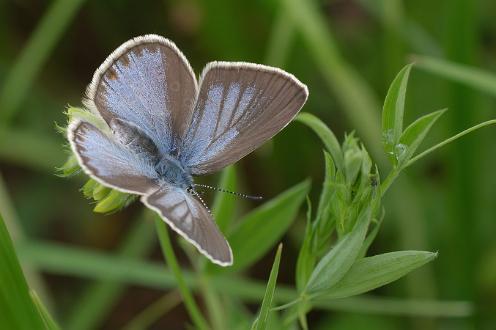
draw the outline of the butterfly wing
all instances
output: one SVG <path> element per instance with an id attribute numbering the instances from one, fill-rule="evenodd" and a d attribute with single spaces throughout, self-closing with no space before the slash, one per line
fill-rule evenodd
<path id="1" fill-rule="evenodd" d="M 254 150 L 281 130 L 293 119 L 306 101 L 308 94 L 307 87 L 293 76 L 280 69 L 255 64 L 238 62 L 212 62 L 207 65 L 202 74 L 200 81 L 200 89 L 193 114 L 191 124 L 185 136 L 181 153 L 182 160 L 191 170 L 194 175 L 212 173 L 237 161 Z"/>
<path id="2" fill-rule="evenodd" d="M 159 214 L 163 220 L 213 262 L 222 266 L 226 266 L 231 265 L 233 260 L 231 248 L 213 220 L 211 215 L 207 209 L 195 198 L 182 189 L 170 186 L 164 186 L 159 190 L 149 195 L 143 196 L 141 199 L 144 204 Z"/>
<path id="3" fill-rule="evenodd" d="M 90 123 L 83 121 L 73 121 L 68 128 L 68 139 L 72 149 L 84 171 L 91 177 L 105 185 L 125 192 L 139 194 L 145 194 L 158 189 L 156 172 L 150 162 L 117 142 Z"/>
<path id="4" fill-rule="evenodd" d="M 174 43 L 162 37 L 155 35 L 148 35 L 135 38 L 123 44 L 111 54 L 95 73 L 86 93 L 87 99 L 84 105 L 100 114 L 110 127 L 112 119 L 116 118 L 130 122 L 143 130 L 145 134 L 151 138 L 162 153 L 170 153 L 175 147 L 176 139 L 183 135 L 190 120 L 197 91 L 197 83 L 193 72 L 187 60 Z"/>

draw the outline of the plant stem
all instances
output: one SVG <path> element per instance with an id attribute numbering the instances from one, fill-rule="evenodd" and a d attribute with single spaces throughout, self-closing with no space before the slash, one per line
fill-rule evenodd
<path id="1" fill-rule="evenodd" d="M 181 296 L 177 289 L 166 294 L 156 301 L 151 304 L 138 314 L 129 322 L 126 325 L 122 330 L 128 330 L 147 329 L 163 315 L 178 305 L 181 301 Z"/>
<path id="2" fill-rule="evenodd" d="M 441 142 L 429 148 L 424 151 L 413 157 L 405 164 L 401 166 L 395 168 L 391 170 L 391 171 L 381 185 L 381 195 L 384 196 L 384 195 L 398 176 L 401 171 L 410 166 L 417 161 L 422 158 L 426 156 L 436 150 L 466 135 L 474 131 L 484 127 L 496 124 L 496 119 L 492 119 L 481 123 L 471 127 Z"/>
<path id="3" fill-rule="evenodd" d="M 403 167 L 404 168 L 405 168 L 411 165 L 418 160 L 422 158 L 430 153 L 447 144 L 454 141 L 463 136 L 480 128 L 496 124 L 496 119 L 486 121 L 474 126 L 467 129 L 443 141 L 424 151 L 416 156 L 411 158 Z"/>
<path id="4" fill-rule="evenodd" d="M 401 168 L 395 167 L 389 173 L 385 180 L 381 183 L 380 190 L 381 196 L 383 197 L 392 184 L 398 176 L 401 171 Z"/>
<path id="5" fill-rule="evenodd" d="M 35 29 L 4 81 L 3 87 L 0 91 L 0 107 L 2 110 L 0 117 L 3 123 L 9 123 L 15 113 L 19 108 L 33 82 L 64 32 L 67 32 L 67 27 L 71 22 L 85 0 L 57 0 L 52 2 Z"/>
<path id="6" fill-rule="evenodd" d="M 209 329 L 208 324 L 201 314 L 198 307 L 195 302 L 191 292 L 184 278 L 180 267 L 175 256 L 170 240 L 166 225 L 163 220 L 157 217 L 155 221 L 157 232 L 164 257 L 174 276 L 177 282 L 177 284 L 183 298 L 185 306 L 193 322 L 198 329 Z"/>

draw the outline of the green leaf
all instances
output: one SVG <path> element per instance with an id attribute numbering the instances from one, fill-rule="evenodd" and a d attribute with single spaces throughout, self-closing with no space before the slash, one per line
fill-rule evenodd
<path id="1" fill-rule="evenodd" d="M 298 255 L 296 267 L 296 286 L 299 292 L 304 288 L 310 276 L 315 263 L 315 255 L 312 250 L 312 227 L 311 218 L 307 213 L 307 220 L 304 239 Z"/>
<path id="2" fill-rule="evenodd" d="M 281 256 L 282 250 L 282 244 L 279 244 L 277 251 L 270 274 L 269 279 L 262 303 L 259 315 L 256 319 L 252 326 L 252 329 L 262 330 L 267 328 L 267 323 L 275 291 Z"/>
<path id="3" fill-rule="evenodd" d="M 471 87 L 491 94 L 496 97 L 496 75 L 475 67 L 472 67 L 436 58 L 424 56 L 414 56 L 415 66 L 419 68 L 432 73 L 457 82 L 465 84 Z"/>
<path id="4" fill-rule="evenodd" d="M 325 123 L 323 123 L 320 119 L 309 113 L 301 112 L 296 118 L 296 120 L 302 122 L 310 128 L 317 134 L 332 157 L 336 166 L 339 170 L 343 171 L 344 165 L 344 158 L 339 142 L 334 134 Z"/>
<path id="5" fill-rule="evenodd" d="M 387 253 L 361 259 L 356 262 L 345 276 L 338 283 L 324 293 L 322 297 L 328 299 L 334 299 L 348 297 L 364 293 L 394 281 L 400 278 L 437 257 L 437 253 L 418 251 L 399 251 L 397 252 Z"/>
<path id="6" fill-rule="evenodd" d="M 112 189 L 105 186 L 99 183 L 94 187 L 93 191 L 93 195 L 92 197 L 95 201 L 99 201 L 103 199 L 109 195 Z"/>
<path id="7" fill-rule="evenodd" d="M 92 112 L 88 110 L 81 108 L 74 107 L 70 107 L 66 110 L 66 114 L 69 122 L 79 119 L 90 123 L 104 132 L 109 132 L 109 127 L 102 118 L 96 115 Z"/>
<path id="8" fill-rule="evenodd" d="M 109 213 L 117 211 L 128 205 L 135 200 L 137 196 L 115 190 L 111 190 L 107 195 L 107 196 L 100 200 L 96 205 L 93 210 L 94 212 L 101 213 Z"/>
<path id="9" fill-rule="evenodd" d="M 325 165 L 325 176 L 317 210 L 315 221 L 313 225 L 313 230 L 312 245 L 313 243 L 312 251 L 319 251 L 325 245 L 332 234 L 334 229 L 335 219 L 332 215 L 332 210 L 333 196 L 335 193 L 336 170 L 332 158 L 328 153 L 324 151 Z"/>
<path id="10" fill-rule="evenodd" d="M 234 215 L 235 211 L 235 203 L 236 199 L 231 195 L 227 193 L 217 192 L 213 204 L 212 211 L 215 220 L 218 226 L 222 232 L 226 231 Z M 219 185 L 220 188 L 231 191 L 236 191 L 237 185 L 236 171 L 234 166 L 230 166 L 223 170 Z"/>
<path id="11" fill-rule="evenodd" d="M 419 118 L 406 128 L 401 137 L 398 144 L 396 145 L 395 156 L 400 166 L 408 161 L 413 155 L 426 136 L 433 125 L 438 119 L 447 109 L 442 109 L 421 117 Z"/>
<path id="12" fill-rule="evenodd" d="M 66 161 L 61 167 L 57 168 L 58 175 L 61 177 L 69 177 L 75 174 L 79 173 L 80 169 L 81 169 L 77 160 L 76 156 L 72 153 L 67 159 Z"/>
<path id="13" fill-rule="evenodd" d="M 390 86 L 384 102 L 382 116 L 382 130 L 384 150 L 388 154 L 394 153 L 394 147 L 398 144 L 402 131 L 406 91 L 409 75 L 413 64 L 409 64 L 402 69 L 395 78 Z"/>
<path id="14" fill-rule="evenodd" d="M 356 224 L 352 231 L 344 236 L 319 262 L 313 272 L 307 285 L 306 292 L 313 293 L 327 289 L 339 282 L 348 271 L 355 261 L 360 252 L 367 230 L 371 218 L 373 207 L 373 202 L 368 206 L 363 209 L 359 216 Z"/>
<path id="15" fill-rule="evenodd" d="M 45 329 L 48 330 L 58 330 L 60 329 L 49 313 L 45 307 L 39 299 L 38 295 L 33 291 L 30 292 L 32 300 L 36 307 L 45 325 Z"/>
<path id="16" fill-rule="evenodd" d="M 1 216 L 0 217 L 0 309 L 1 313 L 0 320 L 0 329 L 31 329 L 36 330 L 45 328 L 44 323 L 30 295 L 28 287 L 22 271 L 19 264 L 11 239 Z"/>
<path id="17" fill-rule="evenodd" d="M 376 221 L 372 220 L 373 226 L 368 235 L 366 237 L 363 244 L 359 255 L 358 258 L 362 258 L 365 257 L 370 246 L 375 239 L 380 228 L 383 220 L 383 217 Z"/>
<path id="18" fill-rule="evenodd" d="M 231 267 L 223 268 L 209 264 L 208 268 L 212 270 L 228 272 L 233 271 L 238 271 L 247 268 L 265 254 L 284 234 L 295 219 L 299 209 L 307 194 L 310 186 L 309 181 L 303 181 L 257 208 L 242 219 L 239 224 L 228 237 L 234 256 L 234 263 Z"/>

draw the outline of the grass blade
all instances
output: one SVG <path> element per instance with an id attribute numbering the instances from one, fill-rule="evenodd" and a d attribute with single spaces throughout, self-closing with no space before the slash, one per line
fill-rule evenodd
<path id="1" fill-rule="evenodd" d="M 311 55 L 318 66 L 332 93 L 343 108 L 344 113 L 349 119 L 358 132 L 368 144 L 369 148 L 378 159 L 382 156 L 380 141 L 381 130 L 376 110 L 380 107 L 376 96 L 369 86 L 360 76 L 343 58 L 339 52 L 336 41 L 330 30 L 327 20 L 316 7 L 314 1 L 300 0 L 280 0 L 282 5 L 281 10 L 285 10 L 297 29 L 302 35 Z"/>
<path id="2" fill-rule="evenodd" d="M 272 304 L 273 299 L 275 291 L 278 274 L 282 249 L 282 244 L 279 244 L 277 251 L 270 274 L 259 315 L 256 319 L 251 329 L 262 330 L 266 329 L 267 325 L 268 318 Z"/>
<path id="3" fill-rule="evenodd" d="M 484 70 L 474 67 L 432 57 L 415 55 L 411 58 L 415 61 L 415 66 L 423 70 L 450 80 L 458 82 L 481 91 L 486 92 L 496 97 L 496 74 L 490 73 L 486 70 Z"/>
<path id="4" fill-rule="evenodd" d="M 282 237 L 294 220 L 303 201 L 309 190 L 310 185 L 308 181 L 303 181 L 282 193 L 273 199 L 251 212 L 240 221 L 240 225 L 236 227 L 228 237 L 234 256 L 234 262 L 233 266 L 227 268 L 223 268 L 213 265 L 207 266 L 212 270 L 226 272 L 239 271 L 247 268 L 267 252 Z"/>
<path id="5" fill-rule="evenodd" d="M 434 124 L 439 118 L 442 115 L 446 112 L 446 109 L 442 109 L 421 117 L 419 118 L 406 128 L 400 138 L 399 143 L 396 147 L 395 153 L 399 166 L 409 161 L 430 130 Z"/>
<path id="6" fill-rule="evenodd" d="M 420 153 L 416 156 L 411 159 L 405 166 L 405 168 L 409 166 L 419 159 L 424 157 L 430 153 L 462 137 L 467 134 L 484 127 L 492 125 L 496 125 L 496 119 L 486 121 L 471 127 L 451 137 Z"/>
<path id="7" fill-rule="evenodd" d="M 38 73 L 43 66 L 47 59 L 68 25 L 80 7 L 84 0 L 57 0 L 52 3 L 33 33 L 12 69 L 6 78 L 3 87 L 0 92 L 0 118 L 3 123 L 9 122 L 12 117 L 16 112 Z"/>
<path id="8" fill-rule="evenodd" d="M 162 250 L 167 263 L 175 277 L 180 292 L 183 298 L 184 304 L 196 328 L 204 330 L 209 328 L 208 324 L 202 315 L 194 299 L 188 286 L 187 285 L 180 267 L 175 256 L 170 240 L 167 227 L 165 223 L 161 218 L 157 217 L 155 221 L 157 232 Z"/>
<path id="9" fill-rule="evenodd" d="M 333 287 L 328 290 L 321 298 L 332 299 L 343 298 L 364 293 L 392 282 L 400 278 L 437 257 L 437 253 L 418 251 L 398 251 L 374 256 L 361 259 L 356 262 L 345 276 Z"/>
<path id="10" fill-rule="evenodd" d="M 399 142 L 403 128 L 403 121 L 406 92 L 409 76 L 413 64 L 409 64 L 402 69 L 397 75 L 390 86 L 384 102 L 382 114 L 382 131 L 384 150 L 389 155 L 394 152 L 396 146 Z"/>
<path id="11" fill-rule="evenodd" d="M 306 125 L 310 128 L 317 134 L 328 151 L 331 155 L 337 168 L 341 171 L 344 171 L 344 157 L 342 153 L 340 145 L 337 138 L 334 134 L 325 123 L 315 116 L 309 113 L 300 113 L 296 118 L 296 120 L 301 122 Z"/>
<path id="12" fill-rule="evenodd" d="M 74 330 L 93 329 L 98 327 L 104 318 L 113 307 L 116 301 L 125 290 L 125 286 L 121 283 L 114 281 L 106 280 L 108 281 L 98 281 L 86 287 L 83 295 L 78 299 L 76 304 L 69 311 L 64 325 L 69 329 Z M 140 215 L 135 224 L 129 231 L 118 250 L 114 255 L 118 258 L 137 258 L 142 257 L 153 248 L 156 242 L 154 238 L 155 232 L 151 221 L 156 215 L 151 211 L 147 210 Z"/>
<path id="13" fill-rule="evenodd" d="M 65 245 L 42 242 L 31 242 L 19 248 L 19 253 L 23 262 L 49 273 L 88 279 L 108 280 L 114 282 L 151 288 L 170 289 L 177 289 L 177 284 L 172 274 L 161 264 L 110 255 L 106 253 L 90 251 Z M 472 305 L 468 302 L 460 301 L 406 300 L 378 297 L 355 297 L 353 298 L 327 301 L 315 301 L 314 306 L 321 309 L 330 310 L 364 312 L 368 312 L 386 315 L 394 315 L 454 317 L 465 317 L 471 314 Z M 241 277 L 223 276 L 212 278 L 212 286 L 220 292 L 241 299 L 246 302 L 259 303 L 263 297 L 266 287 L 266 284 Z M 285 285 L 279 285 L 277 295 L 273 298 L 279 303 L 287 303 L 296 299 L 298 295 L 295 290 Z M 184 269 L 183 274 L 188 286 L 194 290 L 199 290 L 198 276 Z"/>
<path id="14" fill-rule="evenodd" d="M 226 232 L 235 212 L 235 206 L 236 198 L 230 194 L 219 192 L 217 192 L 213 203 L 212 210 L 213 215 L 216 222 L 221 232 Z M 236 191 L 237 185 L 237 180 L 235 168 L 234 166 L 230 166 L 223 170 L 219 185 L 220 188 L 231 191 Z"/>
<path id="15" fill-rule="evenodd" d="M 45 329 L 44 322 L 31 298 L 27 284 L 19 264 L 12 242 L 5 225 L 0 215 L 0 308 L 2 316 L 0 318 L 0 329 Z"/>
<path id="16" fill-rule="evenodd" d="M 58 330 L 60 329 L 56 322 L 55 322 L 51 316 L 48 311 L 42 303 L 37 294 L 33 291 L 30 292 L 33 301 L 45 325 L 45 329 L 48 330 Z"/>

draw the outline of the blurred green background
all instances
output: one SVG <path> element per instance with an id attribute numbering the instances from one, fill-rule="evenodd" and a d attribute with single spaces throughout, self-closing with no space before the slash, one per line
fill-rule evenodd
<path id="1" fill-rule="evenodd" d="M 309 87 L 310 97 L 303 110 L 318 115 L 341 140 L 345 132 L 354 130 L 366 145 L 385 176 L 387 169 L 380 146 L 380 110 L 387 88 L 398 71 L 418 55 L 426 55 L 480 68 L 488 73 L 496 73 L 496 2 L 489 0 L 402 1 L 398 0 L 331 0 L 325 1 L 291 0 L 134 1 L 56 0 L 50 1 L 0 0 L 0 209 L 6 221 L 28 278 L 63 327 L 107 329 L 120 328 L 163 294 L 162 290 L 97 281 L 91 272 L 84 273 L 59 264 L 92 262 L 83 252 L 105 252 L 114 257 L 122 253 L 162 261 L 155 235 L 146 231 L 138 238 L 127 235 L 140 219 L 141 204 L 136 203 L 124 211 L 105 216 L 93 213 L 92 207 L 79 190 L 85 178 L 61 179 L 54 175 L 65 159 L 64 138 L 54 130 L 54 123 L 65 124 L 64 110 L 67 105 L 80 106 L 83 93 L 95 70 L 111 51 L 128 39 L 141 34 L 156 33 L 172 39 L 188 58 L 197 74 L 207 62 L 215 60 L 256 62 L 280 67 L 294 74 Z M 410 168 L 389 193 L 385 202 L 387 216 L 371 253 L 402 249 L 439 251 L 438 259 L 403 279 L 376 292 L 387 297 L 469 301 L 474 303 L 475 315 L 471 317 L 445 318 L 376 314 L 370 311 L 315 311 L 308 316 L 312 329 L 334 329 L 494 329 L 496 325 L 496 174 L 496 129 L 487 128 L 448 146 Z M 308 177 L 314 182 L 311 198 L 318 195 L 323 175 L 322 145 L 309 129 L 298 123 L 293 123 L 273 140 L 237 165 L 242 192 L 271 197 Z M 448 107 L 449 111 L 434 129 L 425 145 L 441 140 L 481 121 L 496 117 L 495 95 L 414 67 L 407 94 L 407 122 L 435 109 Z M 294 265 L 304 226 L 303 215 L 286 235 L 279 282 L 293 283 Z M 181 329 L 188 316 L 180 305 L 154 323 L 153 329 Z M 272 261 L 272 253 L 257 263 L 247 275 L 266 280 Z M 67 245 L 82 254 L 80 259 L 66 260 L 61 253 Z M 255 203 L 239 201 L 240 213 L 253 208 Z M 214 176 L 206 181 L 215 185 L 218 179 Z"/>

